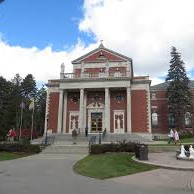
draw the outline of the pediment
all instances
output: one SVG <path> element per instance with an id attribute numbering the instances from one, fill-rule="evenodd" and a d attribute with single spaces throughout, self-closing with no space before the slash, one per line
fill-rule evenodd
<path id="1" fill-rule="evenodd" d="M 81 62 L 88 63 L 102 62 L 107 61 L 114 62 L 114 61 L 118 62 L 131 61 L 131 58 L 127 57 L 123 55 L 108 49 L 102 46 L 84 55 L 73 61 L 71 62 L 74 64 L 83 63 Z"/>

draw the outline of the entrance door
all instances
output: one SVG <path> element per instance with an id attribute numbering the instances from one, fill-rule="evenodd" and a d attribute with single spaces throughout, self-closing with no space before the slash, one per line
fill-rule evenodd
<path id="1" fill-rule="evenodd" d="M 97 132 L 102 131 L 102 113 L 91 113 L 91 132 Z"/>

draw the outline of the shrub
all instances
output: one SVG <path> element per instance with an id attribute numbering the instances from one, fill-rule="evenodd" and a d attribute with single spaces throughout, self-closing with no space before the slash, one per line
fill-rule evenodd
<path id="1" fill-rule="evenodd" d="M 9 143 L 2 143 L 4 144 L 0 144 L 0 151 L 11 152 L 18 152 L 33 153 L 38 153 L 42 150 L 40 150 L 40 146 L 38 145 L 23 144 L 19 143 L 15 143 L 9 144 L 11 143 L 7 144 Z"/>
<path id="2" fill-rule="evenodd" d="M 99 154 L 109 152 L 134 152 L 134 147 L 135 143 L 131 142 L 126 143 L 124 142 L 122 143 L 117 143 L 113 144 L 115 143 L 107 144 L 92 144 L 90 148 L 90 153 L 93 154 Z"/>

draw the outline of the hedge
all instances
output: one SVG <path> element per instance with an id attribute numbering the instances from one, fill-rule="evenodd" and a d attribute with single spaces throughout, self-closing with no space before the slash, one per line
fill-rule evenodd
<path id="1" fill-rule="evenodd" d="M 138 144 L 133 142 L 129 142 L 127 143 L 123 143 L 115 144 L 117 143 L 105 144 L 92 144 L 90 148 L 90 153 L 93 154 L 99 154 L 109 152 L 134 152 L 135 145 Z"/>
<path id="2" fill-rule="evenodd" d="M 2 143 L 4 144 L 0 144 L 0 151 L 11 152 L 17 152 L 32 153 L 38 153 L 42 150 L 40 150 L 40 146 L 38 145 L 25 144 L 17 143 L 7 144 L 9 143 Z"/>

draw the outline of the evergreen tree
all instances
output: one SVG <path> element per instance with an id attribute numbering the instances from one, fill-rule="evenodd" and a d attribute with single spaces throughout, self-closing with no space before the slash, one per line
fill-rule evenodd
<path id="1" fill-rule="evenodd" d="M 189 85 L 188 85 L 190 81 L 186 73 L 184 63 L 181 59 L 181 54 L 177 52 L 176 48 L 172 46 L 171 54 L 170 67 L 168 71 L 168 76 L 167 74 L 166 80 L 169 84 L 167 89 L 167 93 L 168 103 L 169 113 L 172 113 L 174 118 L 175 127 L 180 130 L 185 120 L 185 114 L 189 112 L 190 114 L 193 112 L 192 101 L 192 95 L 189 89 Z"/>
<path id="2" fill-rule="evenodd" d="M 22 101 L 21 90 L 21 85 L 22 79 L 19 74 L 16 74 L 14 78 L 10 81 L 12 81 L 13 92 L 12 97 L 13 95 L 13 105 L 15 109 L 14 111 L 15 115 L 15 119 L 14 117 L 15 122 L 15 126 L 18 130 L 20 122 L 20 118 L 21 110 L 20 105 Z"/>
<path id="3" fill-rule="evenodd" d="M 2 77 L 0 77 L 0 136 L 4 138 L 5 138 L 9 129 L 14 127 L 14 115 L 13 111 L 12 96 L 12 84 Z"/>
<path id="4" fill-rule="evenodd" d="M 21 83 L 21 91 L 22 99 L 26 106 L 24 110 L 23 119 L 23 128 L 27 128 L 30 129 L 31 127 L 31 111 L 29 111 L 29 105 L 32 99 L 36 100 L 37 90 L 36 86 L 36 82 L 32 74 L 28 74 L 23 80 Z"/>

